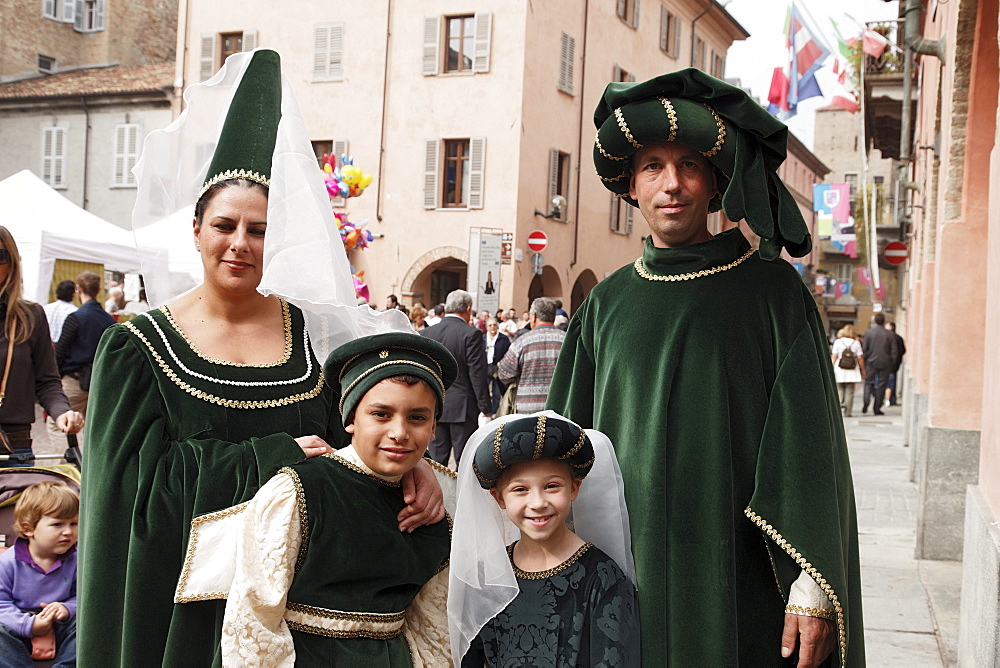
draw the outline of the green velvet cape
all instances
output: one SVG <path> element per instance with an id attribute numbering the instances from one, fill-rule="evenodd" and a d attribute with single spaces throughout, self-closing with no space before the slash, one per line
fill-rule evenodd
<path id="1" fill-rule="evenodd" d="M 834 665 L 864 666 L 864 656 L 856 518 L 850 467 L 828 347 L 816 306 L 795 270 L 783 260 L 767 262 L 755 254 L 732 269 L 687 280 L 653 281 L 641 277 L 633 265 L 625 266 L 597 285 L 571 320 L 550 391 L 548 407 L 584 426 L 604 431 L 614 443 L 623 474 L 639 588 L 643 666 L 779 665 L 783 610 L 791 582 L 806 568 L 837 608 L 840 649 L 831 658 Z M 675 249 L 655 249 L 648 240 L 642 257 L 647 272 L 657 275 L 681 275 L 730 264 L 751 248 L 738 228 L 707 242 Z"/>
<path id="2" fill-rule="evenodd" d="M 173 595 L 181 569 L 192 517 L 248 501 L 279 467 L 302 460 L 302 452 L 292 438 L 312 434 L 327 437 L 332 405 L 331 392 L 321 383 L 321 368 L 305 343 L 303 318 L 298 309 L 286 305 L 286 337 L 291 350 L 284 363 L 266 367 L 244 367 L 211 360 L 196 352 L 160 309 L 108 329 L 101 340 L 93 372 L 83 469 L 79 573 L 78 658 L 83 668 L 106 668 L 116 666 L 209 666 L 218 653 L 225 600 L 173 604 Z M 232 385 L 218 380 L 269 384 L 256 386 Z"/>

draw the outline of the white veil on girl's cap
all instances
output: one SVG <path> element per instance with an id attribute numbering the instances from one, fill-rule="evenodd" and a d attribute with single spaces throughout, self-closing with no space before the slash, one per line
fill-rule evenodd
<path id="1" fill-rule="evenodd" d="M 263 276 L 258 289 L 263 295 L 277 294 L 303 310 L 314 350 L 320 362 L 337 346 L 364 335 L 389 331 L 413 332 L 405 315 L 397 310 L 377 312 L 365 305 L 357 306 L 350 266 L 334 220 L 328 195 L 288 79 L 281 76 L 281 114 L 272 163 L 268 205 L 268 225 L 265 239 Z M 231 55 L 220 70 L 207 81 L 191 85 L 184 93 L 185 109 L 166 129 L 152 131 L 145 139 L 142 154 L 133 170 L 139 188 L 131 222 L 143 268 L 148 302 L 158 307 L 180 295 L 170 287 L 170 277 L 156 270 L 151 258 L 163 256 L 150 226 L 194 203 L 206 176 L 234 94 L 250 62 L 253 51 Z M 175 233 L 194 242 L 190 224 Z"/>
<path id="2" fill-rule="evenodd" d="M 449 580 L 448 608 L 449 626 L 454 662 L 458 666 L 470 645 L 485 624 L 503 610 L 517 596 L 518 588 L 506 547 L 519 537 L 519 532 L 488 491 L 482 488 L 473 470 L 476 450 L 481 447 L 488 434 L 505 422 L 526 416 L 515 414 L 498 418 L 479 428 L 468 441 L 459 467 Z M 594 448 L 595 460 L 593 467 L 583 482 L 572 508 L 571 520 L 576 534 L 586 541 L 592 542 L 616 562 L 632 582 L 636 582 L 634 559 L 632 555 L 628 514 L 623 493 L 622 475 L 610 440 L 602 432 L 587 429 L 587 434 Z M 552 411 L 543 411 L 548 418 L 566 419 Z"/>

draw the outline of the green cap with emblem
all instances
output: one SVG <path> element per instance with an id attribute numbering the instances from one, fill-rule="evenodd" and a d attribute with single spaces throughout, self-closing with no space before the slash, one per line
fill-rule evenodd
<path id="1" fill-rule="evenodd" d="M 473 461 L 473 470 L 481 486 L 485 489 L 493 488 L 504 469 L 518 463 L 545 458 L 564 461 L 572 469 L 574 477 L 583 478 L 591 471 L 595 460 L 594 448 L 586 432 L 569 420 L 549 415 L 537 414 L 517 418 L 504 422 L 495 429 L 489 432 L 476 450 Z"/>
<path id="2" fill-rule="evenodd" d="M 392 376 L 411 375 L 423 380 L 431 387 L 438 399 L 436 417 L 440 416 L 447 388 L 454 382 L 458 371 L 456 361 L 448 349 L 438 342 L 414 333 L 388 332 L 358 338 L 335 349 L 328 357 L 324 366 L 327 381 L 334 389 L 344 427 L 362 398 L 374 385 Z"/>
<path id="3" fill-rule="evenodd" d="M 272 161 L 281 113 L 281 75 L 279 54 L 273 50 L 261 49 L 255 51 L 233 95 L 212 161 L 199 194 L 199 199 L 212 185 L 226 180 L 245 179 L 270 186 Z"/>
<path id="4" fill-rule="evenodd" d="M 731 221 L 746 220 L 750 228 L 761 237 L 760 254 L 766 260 L 777 259 L 783 247 L 791 256 L 800 257 L 811 251 L 811 238 L 797 203 L 776 172 L 786 157 L 788 129 L 744 91 L 692 67 L 637 83 L 610 83 L 595 110 L 594 121 L 598 129 L 594 149 L 595 168 L 605 187 L 634 207 L 639 205 L 629 194 L 633 156 L 642 146 L 660 142 L 677 142 L 701 152 L 717 171 L 719 193 L 710 203 L 708 213 L 722 209 Z"/>

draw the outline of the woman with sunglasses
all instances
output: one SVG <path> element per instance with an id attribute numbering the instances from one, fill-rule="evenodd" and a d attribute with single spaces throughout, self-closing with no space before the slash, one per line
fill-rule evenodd
<path id="1" fill-rule="evenodd" d="M 50 415 L 55 416 L 59 429 L 68 434 L 78 433 L 84 424 L 82 414 L 72 410 L 62 388 L 55 361 L 46 317 L 42 306 L 21 298 L 22 288 L 20 258 L 12 235 L 4 226 L 0 227 L 0 330 L 0 454 L 16 455 L 14 461 L 20 464 L 32 464 L 32 454 L 30 430 L 35 417 L 34 408 L 36 399 Z"/>

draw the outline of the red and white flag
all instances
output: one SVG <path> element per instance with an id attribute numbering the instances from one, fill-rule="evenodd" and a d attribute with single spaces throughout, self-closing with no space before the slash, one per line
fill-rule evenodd
<path id="1" fill-rule="evenodd" d="M 876 59 L 882 56 L 890 41 L 883 35 L 871 29 L 865 28 L 862 35 L 862 48 L 864 53 Z"/>

